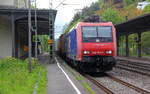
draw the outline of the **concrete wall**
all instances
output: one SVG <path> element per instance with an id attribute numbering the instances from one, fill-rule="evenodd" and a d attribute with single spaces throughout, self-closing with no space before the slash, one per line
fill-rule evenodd
<path id="1" fill-rule="evenodd" d="M 12 56 L 12 38 L 11 25 L 11 21 L 9 20 L 5 17 L 0 16 L 0 57 Z"/>
<path id="2" fill-rule="evenodd" d="M 14 6 L 14 0 L 0 0 L 0 5 L 2 5 L 5 6 L 3 5 L 10 6 Z"/>
<path id="3" fill-rule="evenodd" d="M 16 7 L 21 8 L 27 8 L 28 6 L 28 0 L 17 0 Z"/>
<path id="4" fill-rule="evenodd" d="M 28 4 L 28 2 L 27 4 L 28 0 L 0 0 L 0 6 L 11 6 L 19 8 L 27 8 Z"/>

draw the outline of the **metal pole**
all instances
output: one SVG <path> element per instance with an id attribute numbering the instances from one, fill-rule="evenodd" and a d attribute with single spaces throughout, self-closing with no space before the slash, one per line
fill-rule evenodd
<path id="1" fill-rule="evenodd" d="M 50 12 L 50 11 L 52 8 L 52 0 L 49 0 L 49 39 L 53 39 L 51 38 L 52 34 L 52 16 Z M 50 44 L 49 48 L 50 46 L 50 53 L 49 51 L 50 56 L 50 60 L 52 60 L 52 44 Z"/>
<path id="2" fill-rule="evenodd" d="M 37 42 L 37 11 L 36 4 L 36 0 L 35 1 L 35 58 L 37 58 L 37 48 L 38 50 L 37 45 L 38 47 Z"/>
<path id="3" fill-rule="evenodd" d="M 54 19 L 53 14 L 54 16 L 53 12 L 50 11 L 49 13 L 49 39 L 53 40 L 54 41 Z M 53 61 L 54 55 L 54 42 L 51 44 L 50 45 L 50 54 L 49 52 L 50 56 L 50 60 L 52 64 Z M 49 0 L 49 10 L 51 10 L 53 7 L 53 0 Z"/>
<path id="4" fill-rule="evenodd" d="M 29 29 L 28 34 L 28 45 L 29 49 L 28 53 L 29 63 L 29 72 L 32 72 L 32 58 L 30 57 L 32 57 L 31 53 L 32 55 L 31 51 L 32 49 L 31 44 L 32 46 L 31 39 L 31 4 L 30 0 L 28 0 L 28 8 L 29 6 L 28 11 L 28 31 Z"/>
<path id="5" fill-rule="evenodd" d="M 11 14 L 11 21 L 12 33 L 13 37 L 12 35 L 13 39 L 12 37 L 12 57 L 15 57 L 15 51 L 16 53 L 15 44 L 15 29 L 14 16 L 13 11 Z"/>

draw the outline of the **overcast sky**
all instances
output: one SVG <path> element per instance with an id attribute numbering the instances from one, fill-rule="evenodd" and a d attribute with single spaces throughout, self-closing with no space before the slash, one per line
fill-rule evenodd
<path id="1" fill-rule="evenodd" d="M 74 15 L 77 11 L 76 9 L 81 9 L 85 7 L 85 6 L 89 6 L 92 2 L 99 1 L 97 0 L 65 0 L 65 2 L 63 3 L 67 4 L 71 4 L 69 5 L 62 5 L 60 6 L 56 9 L 57 11 L 58 9 L 56 18 L 55 23 L 55 28 L 56 36 L 58 37 L 61 32 L 62 32 L 62 28 L 64 25 L 69 23 Z M 49 0 L 37 0 L 37 6 L 40 8 L 49 8 Z M 55 7 L 57 6 L 64 0 L 53 0 L 53 8 L 57 8 Z M 77 5 L 70 5 L 72 4 L 79 4 Z"/>

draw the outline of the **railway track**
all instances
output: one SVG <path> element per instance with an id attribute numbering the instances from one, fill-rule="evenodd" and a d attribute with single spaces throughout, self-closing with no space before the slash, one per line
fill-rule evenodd
<path id="1" fill-rule="evenodd" d="M 124 81 L 117 78 L 113 76 L 106 74 L 108 77 L 115 81 L 119 83 L 132 89 L 142 94 L 150 94 L 150 92 L 136 86 Z"/>
<path id="2" fill-rule="evenodd" d="M 112 92 L 114 91 L 112 91 L 103 85 L 101 83 L 90 76 L 88 75 L 82 75 L 89 80 L 94 84 L 100 88 L 101 89 L 108 94 L 116 94 Z"/>
<path id="3" fill-rule="evenodd" d="M 111 91 L 111 90 L 104 86 L 99 82 L 94 79 L 90 76 L 80 72 L 78 72 L 74 69 L 70 68 L 68 65 L 64 64 L 62 64 L 65 68 L 69 70 L 73 70 L 71 73 L 74 75 L 80 75 L 86 78 L 87 79 L 99 88 L 108 94 L 116 94 Z M 73 71 L 74 71 L 74 72 L 73 73 Z"/>
<path id="4" fill-rule="evenodd" d="M 150 67 L 145 67 L 133 65 L 126 64 L 128 65 L 124 64 L 118 64 L 124 66 L 125 66 L 136 69 L 146 71 L 150 72 Z"/>
<path id="5" fill-rule="evenodd" d="M 143 75 L 150 76 L 149 71 L 150 73 L 150 66 L 149 68 L 150 64 L 134 63 L 136 62 L 132 63 L 133 62 L 124 62 L 126 61 L 117 63 L 116 68 L 124 69 L 125 70 L 135 72 Z"/>
<path id="6" fill-rule="evenodd" d="M 123 65 L 131 67 L 136 68 L 143 70 L 150 71 L 150 64 L 143 63 L 133 62 L 122 61 L 122 62 L 119 61 L 118 63 L 119 65 Z"/>
<path id="7" fill-rule="evenodd" d="M 111 79 L 116 82 L 123 85 L 136 91 L 142 94 L 150 94 L 150 92 L 136 86 L 124 81 L 110 75 L 106 74 L 106 76 L 110 79 Z M 100 88 L 101 89 L 108 94 L 116 94 L 112 91 L 114 90 L 111 90 L 105 86 L 99 81 L 92 77 L 88 75 L 82 75 L 85 77 L 89 80 L 94 84 Z"/>
<path id="8" fill-rule="evenodd" d="M 107 94 L 116 94 L 114 89 L 113 91 L 111 87 L 110 89 L 107 85 L 103 84 L 99 79 L 98 81 L 99 77 L 97 78 L 94 77 L 87 74 L 77 72 L 77 71 L 71 68 L 65 64 L 62 65 L 65 66 L 68 70 L 68 67 L 70 71 L 71 70 L 76 71 L 72 73 L 75 75 L 82 75 L 83 76 L 95 85 Z M 134 85 L 119 79 L 120 78 L 117 78 L 108 74 L 104 74 L 107 78 L 115 82 L 120 84 L 121 85 L 130 89 L 138 93 L 143 94 L 150 94 L 150 92 L 138 87 Z M 113 84 L 115 86 L 118 84 Z M 124 94 L 123 92 L 122 94 Z M 135 92 L 134 94 L 136 94 Z"/>

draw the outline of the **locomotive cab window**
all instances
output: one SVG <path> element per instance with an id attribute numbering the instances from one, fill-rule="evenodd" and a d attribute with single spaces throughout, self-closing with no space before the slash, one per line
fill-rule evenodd
<path id="1" fill-rule="evenodd" d="M 110 26 L 83 26 L 82 29 L 82 36 L 83 42 L 112 42 L 112 27 Z"/>
<path id="2" fill-rule="evenodd" d="M 112 42 L 112 27 L 108 26 L 106 27 L 98 27 L 98 37 L 101 41 L 102 42 Z"/>
<path id="3" fill-rule="evenodd" d="M 96 27 L 83 27 L 82 32 L 83 30 L 83 37 L 86 38 L 90 38 L 98 36 L 97 35 Z"/>

